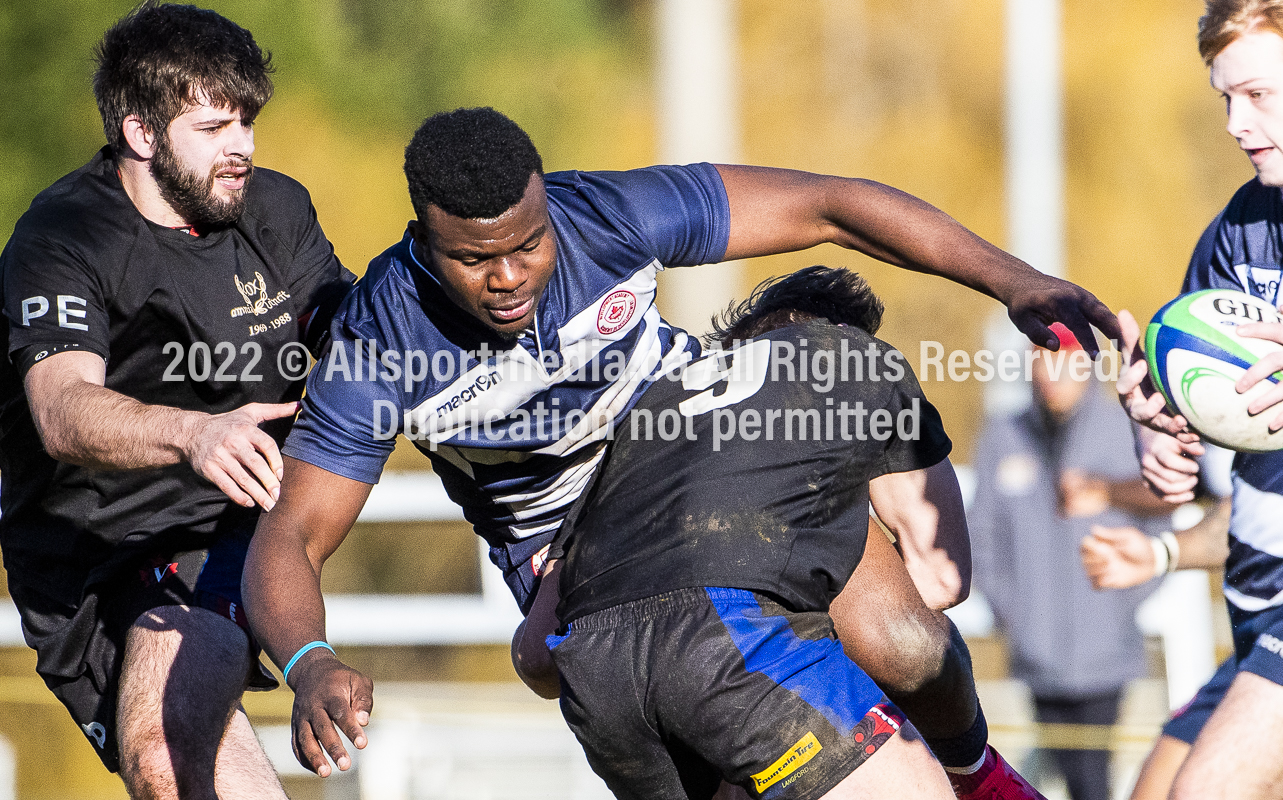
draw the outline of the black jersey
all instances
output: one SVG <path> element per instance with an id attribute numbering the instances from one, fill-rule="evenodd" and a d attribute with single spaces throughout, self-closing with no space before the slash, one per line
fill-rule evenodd
<path id="1" fill-rule="evenodd" d="M 221 532 L 246 523 L 257 512 L 236 506 L 185 463 L 159 469 L 131 471 L 95 470 L 58 462 L 47 455 L 35 430 L 22 385 L 23 375 L 39 360 L 70 349 L 93 352 L 106 359 L 106 387 L 147 403 L 218 414 L 252 402 L 277 403 L 299 397 L 309 332 L 325 331 L 328 317 L 352 281 L 321 230 L 306 190 L 287 176 L 257 168 L 249 185 L 246 210 L 235 227 L 199 236 L 153 224 L 139 213 L 125 192 L 109 150 L 104 148 L 84 167 L 68 175 L 37 196 L 0 255 L 4 324 L 0 328 L 8 358 L 0 367 L 0 544 L 11 577 L 67 602 L 75 602 L 92 569 L 111 571 L 138 549 L 175 546 L 174 537 L 196 549 Z M 264 426 L 281 443 L 290 421 Z"/>
<path id="2" fill-rule="evenodd" d="M 860 561 L 868 522 L 868 483 L 880 475 L 929 467 L 944 459 L 952 448 L 937 411 L 925 398 L 905 358 L 887 344 L 859 330 L 815 322 L 782 328 L 721 355 L 713 354 L 650 386 L 628 418 L 615 429 L 613 442 L 593 488 L 562 531 L 559 549 L 565 551 L 559 618 L 564 622 L 614 605 L 683 588 L 714 586 L 763 591 L 795 611 L 826 610 Z"/>

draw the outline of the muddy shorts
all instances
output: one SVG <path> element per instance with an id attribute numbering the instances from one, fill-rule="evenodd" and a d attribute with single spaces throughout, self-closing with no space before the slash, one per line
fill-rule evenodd
<path id="1" fill-rule="evenodd" d="M 711 798 L 722 779 L 743 786 L 753 798 L 803 800 L 818 798 L 838 784 L 898 731 L 904 719 L 868 676 L 844 654 L 827 612 L 791 612 L 764 596 L 739 589 L 703 588 L 677 591 L 615 606 L 574 620 L 562 634 L 548 637 L 553 657 L 562 677 L 561 709 L 566 720 L 583 745 L 591 765 L 619 799 Z"/>

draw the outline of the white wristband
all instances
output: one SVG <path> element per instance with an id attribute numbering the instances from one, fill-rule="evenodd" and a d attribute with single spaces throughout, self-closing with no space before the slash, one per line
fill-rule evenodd
<path id="1" fill-rule="evenodd" d="M 1153 574 L 1156 577 L 1165 574 L 1168 570 L 1170 559 L 1170 553 L 1164 541 L 1159 536 L 1149 536 L 1148 540 L 1154 553 L 1155 563 Z"/>
<path id="2" fill-rule="evenodd" d="M 1173 532 L 1169 531 L 1164 531 L 1159 536 L 1159 538 L 1165 546 L 1169 553 L 1169 557 L 1166 571 L 1170 573 L 1175 571 L 1179 568 L 1180 548 L 1179 541 Z"/>

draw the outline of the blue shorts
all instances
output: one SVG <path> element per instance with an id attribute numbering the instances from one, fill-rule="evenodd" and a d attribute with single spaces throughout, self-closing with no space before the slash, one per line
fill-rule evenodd
<path id="1" fill-rule="evenodd" d="M 868 676 L 845 655 L 826 612 L 791 612 L 763 595 L 739 589 L 699 588 L 680 590 L 611 607 L 573 620 L 565 634 L 548 638 L 562 681 L 561 705 L 564 717 L 584 747 L 590 764 L 616 796 L 624 800 L 710 799 L 722 780 L 742 786 L 753 798 L 811 800 L 831 790 L 897 732 L 904 719 Z"/>
<path id="2" fill-rule="evenodd" d="M 1220 665 L 1213 676 L 1186 705 L 1174 712 L 1162 730 L 1163 734 L 1180 740 L 1192 745 L 1206 723 L 1221 701 L 1238 671 L 1237 659 L 1233 655 Z"/>
<path id="3" fill-rule="evenodd" d="M 1283 685 L 1283 607 L 1274 607 L 1255 612 L 1246 612 L 1231 606 L 1230 615 L 1239 670 L 1258 675 L 1277 684 Z"/>

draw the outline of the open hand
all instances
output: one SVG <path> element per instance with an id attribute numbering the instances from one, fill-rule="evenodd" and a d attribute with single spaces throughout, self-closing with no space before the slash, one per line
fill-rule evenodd
<path id="1" fill-rule="evenodd" d="M 1189 431 L 1188 424 L 1182 415 L 1168 413 L 1165 399 L 1150 380 L 1144 352 L 1140 342 L 1140 328 L 1134 317 L 1127 310 L 1121 310 L 1118 316 L 1122 337 L 1120 349 L 1124 362 L 1116 387 L 1122 404 L 1131 419 L 1154 430 L 1177 437 L 1183 441 L 1192 442 L 1199 440 L 1197 435 Z"/>
<path id="2" fill-rule="evenodd" d="M 229 412 L 215 415 L 202 415 L 192 426 L 182 447 L 185 456 L 197 473 L 217 486 L 235 503 L 247 507 L 257 504 L 270 512 L 279 496 L 280 481 L 283 477 L 283 462 L 275 440 L 257 426 L 262 422 L 295 415 L 301 404 L 293 402 L 277 404 L 251 403 Z"/>
<path id="3" fill-rule="evenodd" d="M 1093 360 L 1100 352 L 1091 326 L 1096 325 L 1108 339 L 1116 341 L 1120 338 L 1119 321 L 1106 305 L 1085 289 L 1067 281 L 1038 273 L 1036 278 L 1021 280 L 1007 299 L 1009 315 L 1016 327 L 1036 345 L 1054 351 L 1059 350 L 1059 339 L 1048 327 L 1055 322 L 1060 322 L 1070 330 Z"/>
<path id="4" fill-rule="evenodd" d="M 1264 356 L 1245 372 L 1236 383 L 1236 390 L 1241 394 L 1269 376 L 1283 369 L 1283 352 L 1276 352 Z M 1245 324 L 1237 327 L 1236 331 L 1240 336 L 1267 340 L 1283 344 L 1283 322 Z M 1257 415 L 1283 401 L 1283 383 L 1279 383 L 1273 388 L 1253 400 L 1248 407 L 1249 414 Z M 1269 424 L 1269 428 L 1272 433 L 1283 427 L 1283 413 L 1279 413 Z"/>

